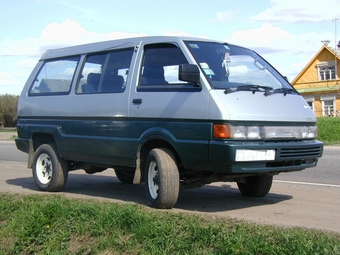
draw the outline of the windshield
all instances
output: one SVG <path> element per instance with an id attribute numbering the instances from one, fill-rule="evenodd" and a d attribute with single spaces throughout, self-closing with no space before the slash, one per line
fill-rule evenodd
<path id="1" fill-rule="evenodd" d="M 217 89 L 235 89 L 239 90 L 246 87 L 251 88 L 266 88 L 272 90 L 289 89 L 294 90 L 292 87 L 275 69 L 256 53 L 248 49 L 236 46 L 211 42 L 186 41 L 186 45 L 205 74 L 210 83 L 211 87 Z"/>

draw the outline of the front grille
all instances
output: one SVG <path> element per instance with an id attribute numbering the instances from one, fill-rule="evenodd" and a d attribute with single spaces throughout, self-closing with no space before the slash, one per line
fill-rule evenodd
<path id="1" fill-rule="evenodd" d="M 314 147 L 310 147 L 290 148 L 281 148 L 280 152 L 279 153 L 279 157 L 280 159 L 295 158 L 306 158 L 317 157 L 321 157 L 322 149 L 322 147 L 320 146 L 315 146 Z"/>

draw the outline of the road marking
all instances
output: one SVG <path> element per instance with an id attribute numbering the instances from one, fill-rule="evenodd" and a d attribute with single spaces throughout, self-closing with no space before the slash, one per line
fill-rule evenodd
<path id="1" fill-rule="evenodd" d="M 313 183 L 305 182 L 288 181 L 277 180 L 273 180 L 275 181 L 273 182 L 284 183 L 298 184 L 305 185 L 321 186 L 328 187 L 333 187 L 340 188 L 340 185 L 330 184 Z"/>

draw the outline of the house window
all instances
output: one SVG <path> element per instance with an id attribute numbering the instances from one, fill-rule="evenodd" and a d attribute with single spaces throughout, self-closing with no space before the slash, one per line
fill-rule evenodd
<path id="1" fill-rule="evenodd" d="M 323 116 L 332 116 L 335 109 L 334 102 L 334 100 L 323 100 L 322 102 L 322 106 Z"/>
<path id="2" fill-rule="evenodd" d="M 309 106 L 310 106 L 313 111 L 314 109 L 314 102 L 312 100 L 311 102 L 307 102 Z"/>
<path id="3" fill-rule="evenodd" d="M 335 78 L 335 67 L 323 67 L 319 69 L 320 80 L 334 80 Z"/>
<path id="4" fill-rule="evenodd" d="M 315 99 L 314 96 L 303 96 L 308 105 L 310 106 L 313 111 L 314 111 L 314 103 Z"/>
<path id="5" fill-rule="evenodd" d="M 327 80 L 334 80 L 336 79 L 335 70 L 335 62 L 333 61 L 326 61 L 319 63 L 317 66 L 319 79 L 320 81 Z"/>

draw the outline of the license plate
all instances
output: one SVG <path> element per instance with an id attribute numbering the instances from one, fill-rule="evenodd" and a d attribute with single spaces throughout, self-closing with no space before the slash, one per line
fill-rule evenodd
<path id="1" fill-rule="evenodd" d="M 236 150 L 236 155 L 235 160 L 238 161 L 257 161 L 274 160 L 275 158 L 275 150 L 253 150 L 240 149 Z"/>

